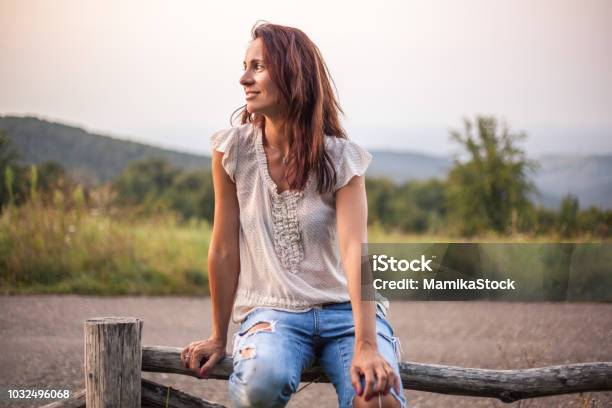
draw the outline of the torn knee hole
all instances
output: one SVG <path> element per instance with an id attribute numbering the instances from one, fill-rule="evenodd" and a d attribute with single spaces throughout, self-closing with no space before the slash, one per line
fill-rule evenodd
<path id="1" fill-rule="evenodd" d="M 240 356 L 243 358 L 253 358 L 255 355 L 255 348 L 251 346 L 248 346 L 241 349 L 240 350 Z"/>
<path id="2" fill-rule="evenodd" d="M 267 331 L 271 332 L 272 331 L 272 327 L 270 323 L 266 322 L 260 322 L 250 328 L 247 332 L 247 334 L 256 332 L 257 331 Z"/>
<path id="3" fill-rule="evenodd" d="M 277 322 L 275 319 L 270 321 L 262 321 L 258 322 L 249 328 L 247 331 L 243 332 L 242 336 L 248 337 L 260 332 L 275 332 L 275 326 Z"/>

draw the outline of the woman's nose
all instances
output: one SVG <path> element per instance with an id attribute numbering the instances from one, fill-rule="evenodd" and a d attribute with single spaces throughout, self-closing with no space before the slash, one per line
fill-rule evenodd
<path id="1" fill-rule="evenodd" d="M 252 77 L 249 74 L 247 70 L 240 78 L 239 83 L 244 86 L 245 85 L 251 84 L 253 81 Z"/>

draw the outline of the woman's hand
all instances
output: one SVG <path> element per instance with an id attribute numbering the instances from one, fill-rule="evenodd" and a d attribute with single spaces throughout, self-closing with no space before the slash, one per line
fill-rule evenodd
<path id="1" fill-rule="evenodd" d="M 209 374 L 214 366 L 226 356 L 226 342 L 223 341 L 214 337 L 207 338 L 209 339 L 191 342 L 188 346 L 183 349 L 180 355 L 181 364 L 187 368 L 195 372 L 196 375 L 201 378 L 206 378 Z M 200 368 L 200 366 L 204 360 L 205 362 Z"/>
<path id="2" fill-rule="evenodd" d="M 390 365 L 386 360 L 379 352 L 376 346 L 369 343 L 357 343 L 355 346 L 355 352 L 350 370 L 351 382 L 355 390 L 357 395 L 363 395 L 367 402 L 371 397 L 381 394 L 386 395 L 393 386 L 399 395 L 401 391 L 400 386 L 400 380 Z M 365 390 L 361 390 L 360 375 L 365 376 Z"/>

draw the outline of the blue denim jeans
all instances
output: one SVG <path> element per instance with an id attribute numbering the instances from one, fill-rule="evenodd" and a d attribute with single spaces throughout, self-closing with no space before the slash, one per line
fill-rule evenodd
<path id="1" fill-rule="evenodd" d="M 252 310 L 246 317 L 233 337 L 233 372 L 229 379 L 229 394 L 233 407 L 284 407 L 299 386 L 302 371 L 315 364 L 321 366 L 336 389 L 340 408 L 352 407 L 355 391 L 351 383 L 349 371 L 353 357 L 355 336 L 351 302 L 329 304 L 314 308 L 306 312 L 291 312 L 270 308 L 259 307 Z M 393 335 L 393 329 L 377 307 L 376 325 L 378 350 L 399 376 L 398 362 L 401 357 L 399 339 Z M 399 395 L 392 387 L 390 392 L 400 403 L 402 408 L 407 406 L 403 391 Z M 269 323 L 265 329 L 260 327 L 250 332 L 248 331 L 255 325 L 263 322 Z M 364 387 L 364 377 L 361 375 L 361 386 Z"/>

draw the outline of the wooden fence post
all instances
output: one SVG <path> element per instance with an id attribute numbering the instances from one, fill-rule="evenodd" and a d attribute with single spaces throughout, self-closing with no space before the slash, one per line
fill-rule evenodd
<path id="1" fill-rule="evenodd" d="M 88 408 L 124 407 L 129 408 L 141 407 L 141 375 L 142 353 L 141 340 L 143 321 L 137 318 L 127 317 L 101 317 L 85 320 L 85 362 L 86 404 Z"/>

